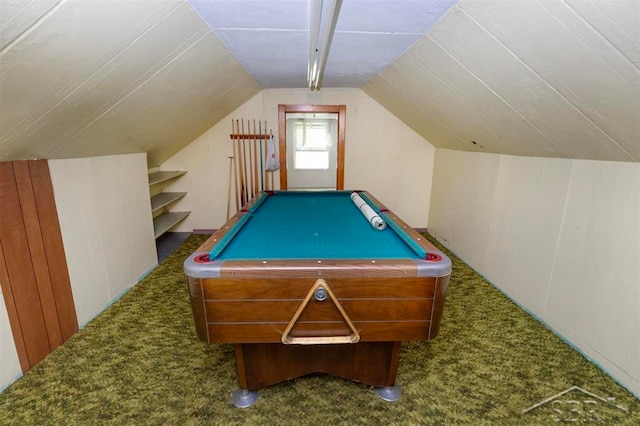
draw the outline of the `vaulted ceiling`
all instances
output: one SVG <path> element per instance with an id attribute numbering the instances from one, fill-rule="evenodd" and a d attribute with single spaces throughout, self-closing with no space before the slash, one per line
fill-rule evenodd
<path id="1" fill-rule="evenodd" d="M 640 3 L 636 0 L 495 0 L 425 1 L 344 0 L 322 87 L 359 87 L 435 146 L 473 151 L 523 155 L 640 162 Z M 264 88 L 306 87 L 308 8 L 305 1 L 208 0 L 0 0 L 0 159 L 77 157 L 147 151 L 150 165 L 161 163 Z"/>
<path id="2" fill-rule="evenodd" d="M 432 30 L 389 68 L 364 86 L 364 90 L 435 145 L 455 149 L 522 155 L 604 160 L 640 161 L 640 2 L 595 0 L 493 1 L 460 1 Z"/>
<path id="3" fill-rule="evenodd" d="M 196 11 L 249 73 L 254 77 L 263 88 L 307 88 L 307 70 L 309 46 L 309 1 L 293 0 L 266 1 L 262 0 L 189 0 Z M 431 29 L 434 24 L 446 13 L 457 0 L 406 0 L 393 2 L 378 0 L 344 0 L 341 5 L 323 83 L 323 87 L 360 87 L 385 69 Z"/>

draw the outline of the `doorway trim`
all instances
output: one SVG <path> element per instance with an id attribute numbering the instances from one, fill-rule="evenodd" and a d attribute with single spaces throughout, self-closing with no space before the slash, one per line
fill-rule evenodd
<path id="1" fill-rule="evenodd" d="M 333 113 L 338 114 L 338 136 L 336 178 L 336 190 L 344 190 L 344 167 L 345 145 L 346 105 L 306 105 L 302 104 L 290 105 L 279 104 L 278 107 L 279 149 L 280 169 L 280 189 L 284 190 L 288 190 L 287 178 L 286 155 L 287 144 L 286 143 L 286 113 Z"/>

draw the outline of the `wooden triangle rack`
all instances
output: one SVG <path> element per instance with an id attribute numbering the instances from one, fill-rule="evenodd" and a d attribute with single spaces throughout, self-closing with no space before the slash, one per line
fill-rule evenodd
<path id="1" fill-rule="evenodd" d="M 359 342 L 360 338 L 359 334 L 353 323 L 340 303 L 324 279 L 318 279 L 308 292 L 305 298 L 298 308 L 296 312 L 287 326 L 282 336 L 282 343 L 286 345 L 295 344 L 305 345 L 326 344 L 347 344 Z M 351 335 L 307 337 L 291 337 L 290 334 L 293 328 L 311 300 L 314 295 L 316 300 L 323 301 L 328 298 L 333 302 L 351 331 Z"/>

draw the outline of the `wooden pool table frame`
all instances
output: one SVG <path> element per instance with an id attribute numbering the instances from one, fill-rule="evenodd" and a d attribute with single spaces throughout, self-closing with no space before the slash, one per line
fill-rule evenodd
<path id="1" fill-rule="evenodd" d="M 197 334 L 205 342 L 234 344 L 239 387 L 244 390 L 258 390 L 277 383 L 316 372 L 327 373 L 377 387 L 395 386 L 400 341 L 430 340 L 438 334 L 451 268 L 450 260 L 421 235 L 369 194 L 365 193 L 370 200 L 427 252 L 441 255 L 440 265 L 432 271 L 427 260 L 413 259 L 379 259 L 255 260 L 195 261 L 206 256 L 248 211 L 253 200 L 206 241 L 184 264 Z M 311 297 L 310 291 L 319 279 L 332 295 L 321 301 Z M 350 337 L 354 343 L 329 344 L 335 342 L 343 342 Z M 301 344 L 283 344 L 290 342 L 305 342 Z"/>

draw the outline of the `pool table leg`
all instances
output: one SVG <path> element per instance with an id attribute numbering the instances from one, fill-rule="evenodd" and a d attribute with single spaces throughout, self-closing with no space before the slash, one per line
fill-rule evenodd
<path id="1" fill-rule="evenodd" d="M 398 401 L 401 397 L 402 393 L 401 387 L 398 385 L 391 386 L 381 387 L 376 388 L 376 392 L 379 397 L 385 401 L 390 402 Z"/>
<path id="2" fill-rule="evenodd" d="M 254 404 L 257 400 L 259 396 L 257 390 L 239 389 L 233 392 L 232 400 L 234 405 L 238 408 L 246 408 Z"/>
<path id="3" fill-rule="evenodd" d="M 259 395 L 257 390 L 239 389 L 233 392 L 232 400 L 234 405 L 238 408 L 246 408 L 254 404 L 258 399 Z M 401 397 L 402 393 L 401 387 L 398 385 L 382 387 L 376 388 L 376 392 L 379 397 L 385 401 L 390 402 L 398 401 Z"/>
<path id="4" fill-rule="evenodd" d="M 377 393 L 384 401 L 397 401 L 401 395 L 401 388 L 395 384 L 399 356 L 400 342 L 368 342 L 353 344 L 319 345 L 249 344 L 235 344 L 236 366 L 239 389 L 234 392 L 233 397 L 234 406 L 242 408 L 247 407 L 256 402 L 258 395 L 257 390 L 288 380 L 316 372 L 325 373 L 367 384 L 377 388 Z"/>

